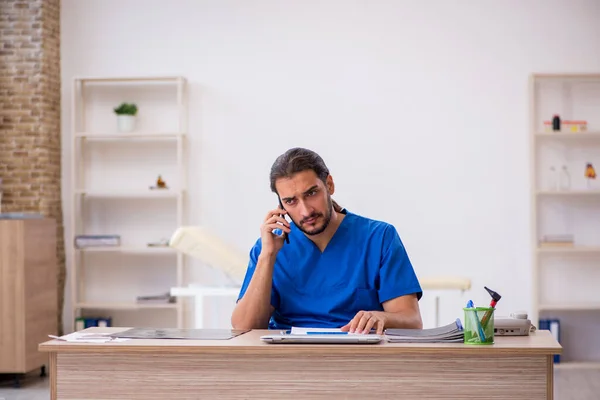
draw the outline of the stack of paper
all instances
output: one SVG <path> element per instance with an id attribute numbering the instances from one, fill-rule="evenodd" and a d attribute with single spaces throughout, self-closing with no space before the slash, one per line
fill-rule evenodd
<path id="1" fill-rule="evenodd" d="M 136 301 L 139 304 L 160 304 L 175 303 L 177 299 L 173 296 L 170 296 L 170 292 L 165 292 L 167 293 L 157 295 L 143 296 L 137 296 Z"/>
<path id="2" fill-rule="evenodd" d="M 388 342 L 403 343 L 433 343 L 456 342 L 464 342 L 464 331 L 460 319 L 457 319 L 455 322 L 441 327 L 428 329 L 386 329 L 384 333 Z"/>
<path id="3" fill-rule="evenodd" d="M 542 236 L 540 242 L 540 247 L 544 247 L 573 246 L 574 244 L 574 235 L 570 234 L 548 234 Z"/>
<path id="4" fill-rule="evenodd" d="M 129 339 L 116 339 L 111 337 L 109 333 L 94 333 L 78 332 L 74 332 L 69 334 L 61 336 L 47 335 L 51 338 L 55 339 L 69 342 L 82 343 L 95 343 L 118 342 L 123 342 Z"/>

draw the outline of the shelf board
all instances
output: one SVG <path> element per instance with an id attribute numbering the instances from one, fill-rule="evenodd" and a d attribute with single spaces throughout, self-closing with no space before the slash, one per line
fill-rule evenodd
<path id="1" fill-rule="evenodd" d="M 571 247 L 567 246 L 557 246 L 555 247 L 538 247 L 537 250 L 539 253 L 566 254 L 596 254 L 596 253 L 600 254 L 600 247 L 592 246 L 575 246 Z"/>
<path id="2" fill-rule="evenodd" d="M 167 140 L 176 140 L 181 137 L 182 138 L 186 136 L 185 133 L 177 132 L 142 132 L 120 133 L 102 133 L 80 132 L 75 133 L 75 137 L 88 140 L 100 141 L 111 140 L 158 140 L 162 141 Z"/>
<path id="3" fill-rule="evenodd" d="M 567 304 L 569 303 L 561 304 L 539 304 L 539 311 L 575 311 L 596 310 L 600 310 L 600 302 L 584 302 L 580 303 L 575 303 Z"/>
<path id="4" fill-rule="evenodd" d="M 543 80 L 576 81 L 593 81 L 600 80 L 600 74 L 594 73 L 535 73 L 531 76 L 536 80 Z"/>
<path id="5" fill-rule="evenodd" d="M 106 191 L 98 191 L 76 190 L 74 191 L 75 195 L 81 195 L 86 197 L 103 198 L 176 198 L 182 196 L 182 191 L 177 191 L 170 189 L 165 190 L 152 190 L 142 191 L 144 190 L 136 191 L 116 191 L 112 192 Z"/>
<path id="6" fill-rule="evenodd" d="M 543 139 L 549 138 L 556 139 L 574 139 L 572 140 L 581 139 L 600 139 L 600 131 L 589 131 L 585 132 L 539 132 L 535 134 L 535 137 Z"/>
<path id="7" fill-rule="evenodd" d="M 585 189 L 581 190 L 557 191 L 550 191 L 544 190 L 536 192 L 538 196 L 596 196 L 600 195 L 600 190 L 596 189 L 590 189 L 588 190 Z"/>
<path id="8" fill-rule="evenodd" d="M 149 304 L 127 303 L 114 303 L 108 302 L 106 303 L 77 303 L 75 308 L 84 309 L 95 309 L 118 310 L 126 310 L 149 309 L 177 309 L 178 305 L 175 303 L 153 303 Z"/>
<path id="9" fill-rule="evenodd" d="M 553 364 L 555 369 L 600 369 L 600 361 L 565 361 L 563 362 Z"/>
<path id="10" fill-rule="evenodd" d="M 117 253 L 140 254 L 177 254 L 177 250 L 173 248 L 169 247 L 146 247 L 140 246 L 136 247 L 132 246 L 127 247 L 115 246 L 108 246 L 104 247 L 97 247 L 79 248 L 75 248 L 75 250 L 84 253 Z"/>
<path id="11" fill-rule="evenodd" d="M 139 76 L 103 77 L 97 76 L 99 77 L 76 77 L 74 81 L 79 81 L 83 83 L 92 82 L 100 83 L 133 82 L 166 82 L 175 83 L 179 81 L 187 81 L 183 76 Z"/>

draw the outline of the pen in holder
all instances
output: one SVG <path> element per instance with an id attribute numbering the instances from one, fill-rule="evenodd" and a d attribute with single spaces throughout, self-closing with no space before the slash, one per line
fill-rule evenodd
<path id="1" fill-rule="evenodd" d="M 464 309 L 465 316 L 464 339 L 464 344 L 483 345 L 494 344 L 494 308 L 490 307 L 465 307 Z M 488 317 L 485 326 L 482 326 L 481 319 L 487 313 Z"/>

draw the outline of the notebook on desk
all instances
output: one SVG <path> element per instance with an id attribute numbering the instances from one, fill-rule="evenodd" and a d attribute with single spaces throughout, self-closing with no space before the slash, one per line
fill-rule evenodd
<path id="1" fill-rule="evenodd" d="M 261 336 L 261 340 L 268 343 L 279 344 L 375 344 L 381 342 L 383 336 L 372 334 L 355 334 L 343 332 L 339 329 L 307 328 L 301 328 L 293 327 L 288 331 L 275 331 L 271 334 Z"/>
<path id="2" fill-rule="evenodd" d="M 460 319 L 456 319 L 455 322 L 436 328 L 424 329 L 403 329 L 389 328 L 384 331 L 385 336 L 388 342 L 397 343 L 451 343 L 455 342 L 459 343 L 464 341 L 464 333 L 462 324 Z"/>

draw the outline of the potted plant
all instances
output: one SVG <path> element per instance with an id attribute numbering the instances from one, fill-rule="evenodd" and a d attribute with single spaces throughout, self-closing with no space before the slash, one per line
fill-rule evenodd
<path id="1" fill-rule="evenodd" d="M 138 109 L 136 104 L 124 102 L 114 109 L 114 111 L 117 115 L 118 123 L 118 128 L 120 132 L 130 132 L 135 129 L 136 121 L 136 117 Z"/>

